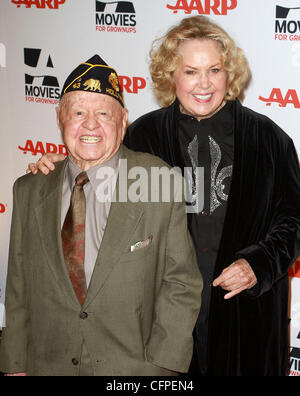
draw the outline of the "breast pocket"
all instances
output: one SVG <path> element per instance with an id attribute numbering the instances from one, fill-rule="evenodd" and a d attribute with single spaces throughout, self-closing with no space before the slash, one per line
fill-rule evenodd
<path id="1" fill-rule="evenodd" d="M 127 316 L 132 314 L 132 312 L 143 312 L 143 305 L 145 290 L 145 281 L 146 277 L 149 272 L 155 272 L 153 269 L 155 265 L 154 254 L 154 249 L 153 240 L 148 246 L 132 251 L 130 246 L 134 246 L 136 239 L 130 241 L 125 251 L 121 255 L 118 265 L 115 269 L 118 280 L 115 285 L 112 282 L 109 287 L 118 290 L 118 298 L 122 307 L 122 315 L 127 311 Z"/>
<path id="2" fill-rule="evenodd" d="M 138 259 L 138 260 L 148 256 L 149 255 L 153 254 L 154 249 L 153 244 L 153 237 L 150 242 L 145 246 L 139 245 L 138 246 L 139 242 L 131 244 L 124 253 L 122 257 L 122 260 L 132 260 L 134 261 Z"/>

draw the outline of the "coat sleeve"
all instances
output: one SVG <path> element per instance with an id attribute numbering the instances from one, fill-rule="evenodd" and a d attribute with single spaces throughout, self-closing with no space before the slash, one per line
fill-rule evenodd
<path id="1" fill-rule="evenodd" d="M 157 131 L 157 125 L 153 120 L 151 116 L 145 115 L 136 121 L 128 127 L 127 131 L 125 136 L 124 143 L 129 149 L 139 152 L 149 153 L 158 157 L 162 158 L 162 151 L 161 144 L 159 140 L 159 131 Z"/>
<path id="2" fill-rule="evenodd" d="M 193 341 L 192 334 L 199 312 L 201 303 L 202 283 L 202 277 L 198 268 L 194 247 L 187 226 L 187 219 L 184 202 L 179 203 L 174 203 L 170 219 L 168 230 L 166 253 L 166 260 L 163 278 L 161 286 L 155 306 L 155 316 L 150 339 L 146 347 L 146 356 L 148 361 L 153 364 L 177 372 L 187 372 L 190 364 L 193 348 Z"/>
<path id="3" fill-rule="evenodd" d="M 299 162 L 293 142 L 290 138 L 284 158 L 280 159 L 283 169 L 283 184 L 282 197 L 278 205 L 272 226 L 266 237 L 257 244 L 248 247 L 242 250 L 237 253 L 237 258 L 243 258 L 247 260 L 253 269 L 258 280 L 258 284 L 252 289 L 247 292 L 248 296 L 257 297 L 270 290 L 278 280 L 287 275 L 289 268 L 294 262 L 300 254 L 300 179 Z"/>
<path id="4" fill-rule="evenodd" d="M 0 371 L 7 373 L 17 373 L 26 372 L 27 340 L 27 331 L 28 317 L 26 291 L 25 272 L 22 257 L 22 225 L 20 205 L 21 199 L 21 195 L 18 188 L 18 181 L 14 184 L 13 205 L 13 209 L 10 242 L 8 269 L 5 306 L 6 310 L 6 328 L 4 328 L 2 335 L 2 340 L 0 346 Z M 17 197 L 20 193 L 20 198 Z"/>

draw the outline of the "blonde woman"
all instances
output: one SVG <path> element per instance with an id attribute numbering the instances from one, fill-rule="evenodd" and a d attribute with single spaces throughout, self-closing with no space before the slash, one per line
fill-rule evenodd
<path id="1" fill-rule="evenodd" d="M 204 206 L 199 213 L 188 213 L 189 225 L 196 249 L 199 267 L 204 279 L 205 286 L 202 295 L 202 307 L 194 333 L 194 356 L 190 371 L 194 375 L 285 375 L 288 364 L 288 340 L 287 335 L 288 313 L 288 269 L 299 254 L 300 208 L 300 180 L 297 156 L 291 139 L 270 120 L 242 106 L 238 98 L 242 97 L 250 79 L 250 71 L 243 53 L 225 31 L 205 17 L 199 16 L 184 19 L 152 47 L 150 69 L 157 98 L 162 108 L 140 118 L 130 126 L 126 136 L 126 144 L 138 151 L 145 151 L 159 156 L 172 166 L 204 168 Z M 197 198 L 193 204 L 197 208 Z"/>
<path id="2" fill-rule="evenodd" d="M 199 267 L 204 279 L 201 310 L 194 333 L 194 355 L 189 374 L 196 376 L 218 375 L 237 376 L 247 375 L 272 376 L 284 376 L 288 365 L 288 269 L 300 253 L 300 176 L 297 156 L 292 140 L 268 118 L 242 106 L 240 100 L 250 80 L 250 71 L 243 52 L 223 29 L 202 15 L 184 19 L 161 39 L 155 42 L 150 54 L 151 62 L 150 69 L 157 98 L 162 108 L 138 118 L 129 128 L 124 143 L 133 150 L 154 153 L 172 166 L 192 169 L 192 181 L 189 185 L 190 199 L 188 214 L 189 227 L 197 253 Z M 204 168 L 204 205 L 200 201 L 197 180 L 197 168 Z M 46 157 L 39 161 L 38 168 L 46 172 L 53 167 L 53 158 Z M 36 172 L 36 167 L 32 165 L 30 169 Z"/>

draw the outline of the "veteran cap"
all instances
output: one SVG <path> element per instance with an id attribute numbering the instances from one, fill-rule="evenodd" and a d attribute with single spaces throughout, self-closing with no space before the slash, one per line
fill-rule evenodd
<path id="1" fill-rule="evenodd" d="M 65 83 L 61 95 L 61 99 L 64 94 L 75 91 L 79 91 L 92 92 L 111 96 L 119 102 L 124 108 L 124 102 L 117 73 L 114 69 L 107 65 L 99 55 L 96 55 L 84 63 L 81 64 L 70 74 Z"/>

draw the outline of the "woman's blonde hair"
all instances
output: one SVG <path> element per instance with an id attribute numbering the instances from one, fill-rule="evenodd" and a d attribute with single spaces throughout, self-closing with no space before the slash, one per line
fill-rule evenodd
<path id="1" fill-rule="evenodd" d="M 183 19 L 180 24 L 174 27 L 163 37 L 154 41 L 150 54 L 150 71 L 154 86 L 156 96 L 161 106 L 167 107 L 175 101 L 176 97 L 176 88 L 172 77 L 174 72 L 178 66 L 181 58 L 178 52 L 179 45 L 186 39 L 198 39 L 202 40 L 207 39 L 216 41 L 220 44 L 223 67 L 228 74 L 227 85 L 226 100 L 233 100 L 237 98 L 242 98 L 243 92 L 251 79 L 251 75 L 248 63 L 242 50 L 238 48 L 233 40 L 221 27 L 210 21 L 207 17 L 201 16 L 196 16 Z"/>

